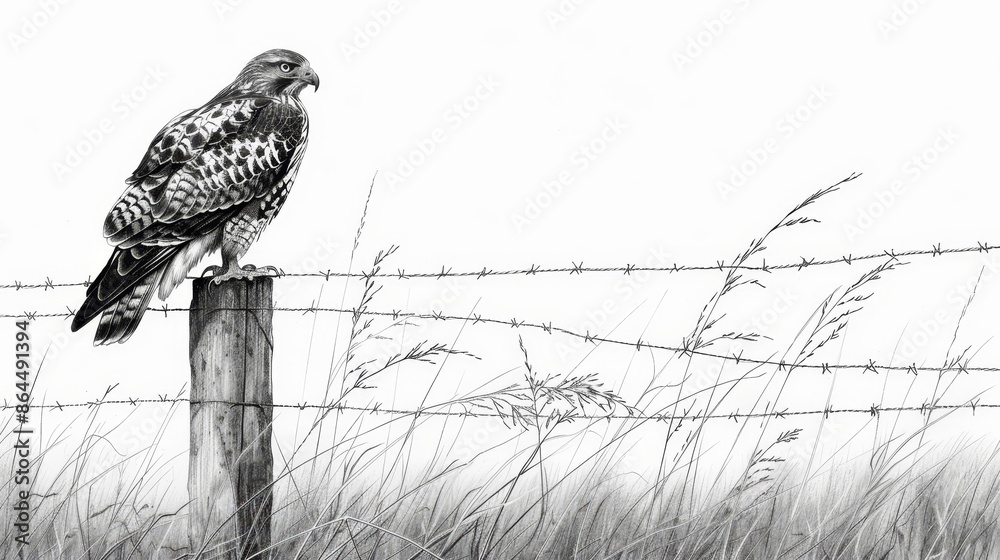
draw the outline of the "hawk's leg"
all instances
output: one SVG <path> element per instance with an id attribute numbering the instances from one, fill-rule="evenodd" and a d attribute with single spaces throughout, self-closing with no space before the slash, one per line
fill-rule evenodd
<path id="1" fill-rule="evenodd" d="M 258 277 L 279 277 L 284 274 L 282 270 L 272 266 L 257 267 L 253 265 L 245 265 L 241 267 L 235 257 L 226 258 L 224 254 L 222 267 L 213 265 L 208 267 L 203 271 L 202 276 L 212 273 L 212 284 L 217 285 L 225 281 L 233 279 L 239 279 L 252 280 Z"/>
<path id="2" fill-rule="evenodd" d="M 278 268 L 271 266 L 257 267 L 253 265 L 240 266 L 238 260 L 248 249 L 266 224 L 266 220 L 259 218 L 259 207 L 251 205 L 228 221 L 224 226 L 221 246 L 222 266 L 210 266 L 203 272 L 203 276 L 210 272 L 213 276 L 212 283 L 216 285 L 230 279 L 242 279 L 251 280 L 258 277 L 273 276 L 281 276 L 285 273 Z"/>

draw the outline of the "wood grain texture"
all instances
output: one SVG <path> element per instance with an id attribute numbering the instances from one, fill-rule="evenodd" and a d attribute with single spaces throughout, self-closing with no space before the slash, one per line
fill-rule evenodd
<path id="1" fill-rule="evenodd" d="M 189 532 L 193 549 L 198 551 L 207 540 L 212 539 L 207 550 L 230 550 L 223 558 L 244 558 L 270 545 L 273 462 L 271 450 L 272 392 L 271 374 L 272 352 L 272 279 L 264 277 L 251 280 L 232 280 L 213 286 L 208 278 L 194 281 L 190 318 L 191 414 L 190 464 L 188 486 L 190 500 Z M 255 403 L 263 406 L 234 405 L 225 403 Z"/>

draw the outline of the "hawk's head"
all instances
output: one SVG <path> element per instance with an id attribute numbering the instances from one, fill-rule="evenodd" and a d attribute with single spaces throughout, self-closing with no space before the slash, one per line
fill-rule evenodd
<path id="1" fill-rule="evenodd" d="M 318 90 L 320 81 L 318 76 L 311 68 L 308 61 L 298 53 L 289 50 L 275 49 L 263 53 L 250 60 L 233 83 L 234 89 L 238 89 L 273 96 L 284 94 L 296 96 L 304 89 L 306 85 L 311 85 Z"/>

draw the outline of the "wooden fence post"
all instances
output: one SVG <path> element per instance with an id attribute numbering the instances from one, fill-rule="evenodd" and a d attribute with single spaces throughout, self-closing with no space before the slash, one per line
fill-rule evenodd
<path id="1" fill-rule="evenodd" d="M 271 451 L 272 391 L 271 373 L 272 353 L 272 278 L 263 277 L 252 280 L 230 280 L 214 286 L 210 278 L 194 280 L 190 318 L 190 354 L 191 376 L 189 494 L 190 498 L 189 535 L 194 552 L 201 549 L 207 539 L 212 539 L 206 550 L 212 558 L 243 558 L 270 546 L 271 526 L 273 460 Z M 226 403 L 253 403 L 240 405 Z"/>

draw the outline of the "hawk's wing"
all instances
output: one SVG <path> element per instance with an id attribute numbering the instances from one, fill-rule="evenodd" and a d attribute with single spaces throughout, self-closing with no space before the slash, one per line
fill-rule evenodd
<path id="1" fill-rule="evenodd" d="M 176 118 L 157 134 L 139 165 L 128 181 L 129 186 L 110 212 L 104 224 L 104 235 L 117 247 L 107 265 L 87 290 L 87 298 L 73 322 L 73 331 L 78 329 L 162 267 L 190 241 L 217 230 L 247 203 L 268 193 L 285 175 L 296 149 L 305 142 L 305 115 L 299 108 L 269 97 L 243 96 L 216 101 Z"/>
<path id="2" fill-rule="evenodd" d="M 110 242 L 125 248 L 141 243 L 171 245 L 190 239 L 189 235 L 206 233 L 205 215 L 217 214 L 265 193 L 285 174 L 294 151 L 304 140 L 304 115 L 298 108 L 267 97 L 248 96 L 218 102 L 190 113 L 160 131 L 136 170 L 128 180 L 130 185 L 105 220 L 104 233 Z M 186 227 L 200 224 L 192 230 Z"/>

